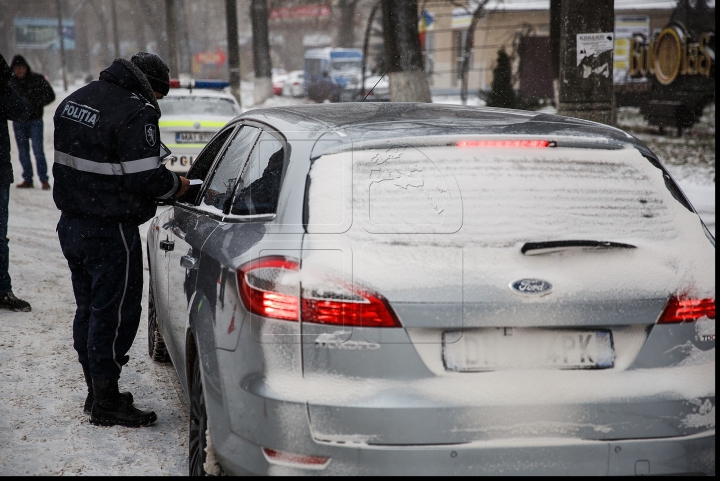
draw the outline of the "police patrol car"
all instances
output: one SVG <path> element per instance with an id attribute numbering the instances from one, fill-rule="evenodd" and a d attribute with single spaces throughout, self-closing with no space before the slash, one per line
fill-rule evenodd
<path id="1" fill-rule="evenodd" d="M 167 158 L 166 167 L 174 172 L 186 173 L 208 141 L 229 121 L 241 113 L 240 106 L 234 98 L 225 88 L 229 86 L 228 82 L 209 80 L 183 80 L 171 79 L 170 84 L 171 88 L 167 96 L 158 101 L 162 112 L 159 123 L 161 139 L 172 153 Z"/>

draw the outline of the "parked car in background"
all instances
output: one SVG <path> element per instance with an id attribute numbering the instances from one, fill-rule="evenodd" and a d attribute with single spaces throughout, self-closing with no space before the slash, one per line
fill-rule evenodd
<path id="1" fill-rule="evenodd" d="M 273 92 L 274 95 L 282 95 L 283 91 L 283 88 L 288 76 L 286 71 L 284 69 L 274 68 L 272 70 L 272 76 L 271 76 Z"/>
<path id="2" fill-rule="evenodd" d="M 542 113 L 431 104 L 351 103 L 270 108 L 248 111 L 223 128 L 203 150 L 187 176 L 203 181 L 152 221 L 146 238 L 150 272 L 149 353 L 156 360 L 172 360 L 190 405 L 190 474 L 203 474 L 208 450 L 226 474 L 564 475 L 715 474 L 715 240 L 657 157 L 634 136 L 601 124 Z"/>
<path id="3" fill-rule="evenodd" d="M 358 90 L 351 87 L 353 82 L 358 82 L 362 74 L 362 62 L 363 56 L 361 49 L 331 48 L 306 50 L 304 57 L 304 71 L 305 93 L 309 99 L 319 102 L 327 100 L 332 102 L 351 101 L 355 99 Z"/>
<path id="4" fill-rule="evenodd" d="M 296 70 L 289 73 L 283 87 L 282 95 L 286 96 L 297 97 L 302 97 L 304 94 L 304 74 L 302 70 Z"/>
<path id="5" fill-rule="evenodd" d="M 184 81 L 182 88 L 180 81 L 172 79 L 169 94 L 159 101 L 162 114 L 159 124 L 161 139 L 171 151 L 171 155 L 167 158 L 166 165 L 169 169 L 182 174 L 186 173 L 194 163 L 197 156 L 213 136 L 232 119 L 241 113 L 240 107 L 235 99 L 226 89 L 230 85 L 226 82 L 211 80 L 194 80 Z"/>

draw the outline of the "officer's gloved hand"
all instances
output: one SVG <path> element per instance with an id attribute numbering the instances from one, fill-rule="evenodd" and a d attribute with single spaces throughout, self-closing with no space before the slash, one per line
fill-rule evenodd
<path id="1" fill-rule="evenodd" d="M 12 70 L 7 63 L 1 53 L 0 55 L 0 96 L 6 96 L 10 93 L 10 89 L 9 82 L 12 77 Z"/>

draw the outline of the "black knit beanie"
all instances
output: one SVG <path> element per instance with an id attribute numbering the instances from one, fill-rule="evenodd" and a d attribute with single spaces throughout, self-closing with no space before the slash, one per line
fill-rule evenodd
<path id="1" fill-rule="evenodd" d="M 143 72 L 147 78 L 153 90 L 167 96 L 170 87 L 169 80 L 169 69 L 166 63 L 158 56 L 154 54 L 143 52 L 139 52 L 131 58 L 131 62 Z"/>

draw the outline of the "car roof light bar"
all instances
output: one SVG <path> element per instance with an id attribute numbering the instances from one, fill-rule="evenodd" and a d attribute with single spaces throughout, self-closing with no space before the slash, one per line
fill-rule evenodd
<path id="1" fill-rule="evenodd" d="M 455 142 L 455 146 L 460 147 L 471 147 L 494 148 L 535 148 L 554 147 L 557 145 L 555 141 L 541 140 L 523 140 L 519 139 L 517 140 L 462 140 Z"/>
<path id="2" fill-rule="evenodd" d="M 170 88 L 184 88 L 211 89 L 220 90 L 230 86 L 229 82 L 220 80 L 200 79 L 170 79 Z"/>

